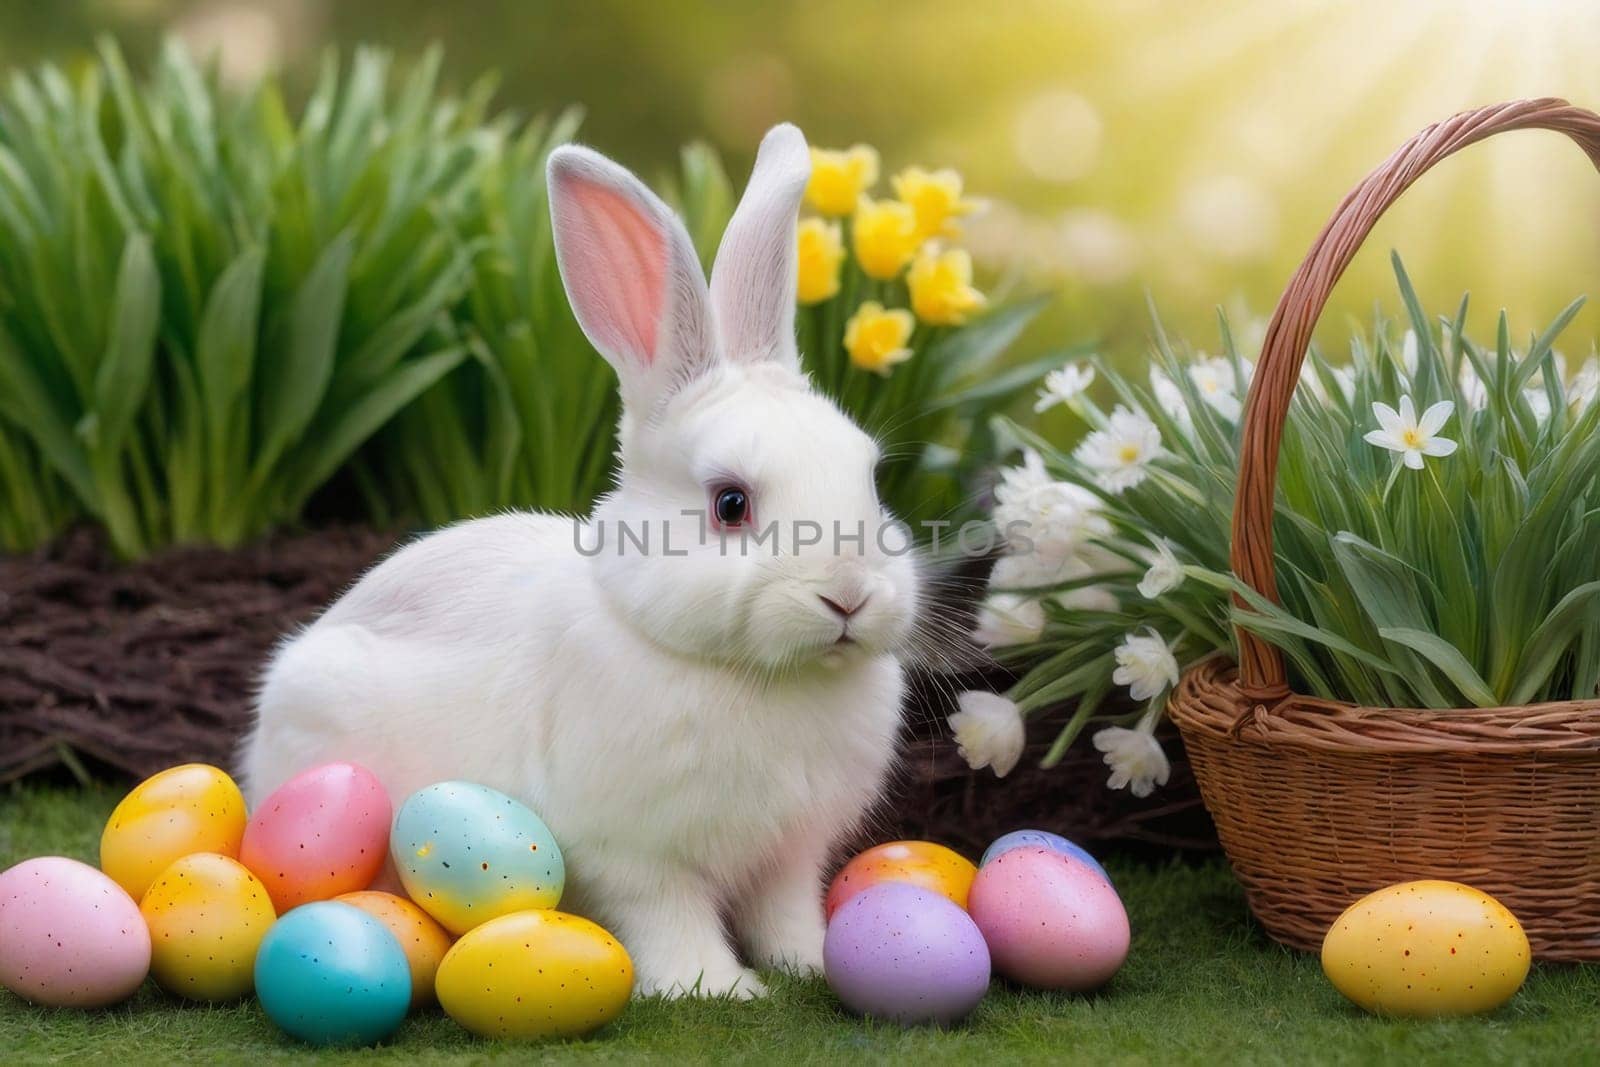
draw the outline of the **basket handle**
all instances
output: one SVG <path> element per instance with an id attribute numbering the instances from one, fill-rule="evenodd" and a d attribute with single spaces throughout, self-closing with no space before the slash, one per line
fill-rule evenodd
<path id="1" fill-rule="evenodd" d="M 1231 565 L 1240 579 L 1273 602 L 1277 602 L 1272 522 L 1281 435 L 1313 330 L 1336 283 L 1381 215 L 1429 168 L 1460 149 L 1498 133 L 1522 128 L 1560 131 L 1574 140 L 1600 170 L 1600 115 L 1553 97 L 1489 106 L 1465 112 L 1424 129 L 1381 164 L 1344 198 L 1291 278 L 1267 327 L 1261 356 L 1247 398 L 1231 536 Z M 1248 698 L 1271 706 L 1289 694 L 1283 658 L 1276 648 L 1239 628 L 1239 685 Z"/>

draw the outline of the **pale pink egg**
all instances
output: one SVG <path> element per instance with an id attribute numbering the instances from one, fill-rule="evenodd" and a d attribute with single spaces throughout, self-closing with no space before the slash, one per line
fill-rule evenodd
<path id="1" fill-rule="evenodd" d="M 373 772 L 354 763 L 338 762 L 317 766 L 294 777 L 265 799 L 248 822 L 240 847 L 239 860 L 264 883 L 279 915 L 296 906 L 368 888 L 382 869 L 386 856 L 392 809 L 385 791 Z"/>
<path id="2" fill-rule="evenodd" d="M 43 857 L 23 861 L 0 874 L 0 985 L 32 1003 L 64 1007 L 98 1007 L 124 1000 L 137 990 L 148 973 L 151 957 L 151 936 L 136 903 L 116 882 L 95 868 L 64 857 Z"/>
<path id="3" fill-rule="evenodd" d="M 968 910 L 988 944 L 995 970 L 1005 978 L 1037 988 L 1082 992 L 1100 987 L 1114 975 L 1127 957 L 1130 940 L 1128 917 L 1119 896 L 1103 875 L 1080 861 L 1045 848 L 1026 847 L 1009 850 L 980 869 L 969 892 Z"/>

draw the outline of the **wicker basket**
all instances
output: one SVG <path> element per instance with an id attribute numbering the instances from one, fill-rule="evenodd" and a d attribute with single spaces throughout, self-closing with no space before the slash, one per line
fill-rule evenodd
<path id="1" fill-rule="evenodd" d="M 1432 876 L 1466 882 L 1498 898 L 1522 920 L 1538 959 L 1600 961 L 1600 700 L 1508 708 L 1435 711 L 1368 708 L 1291 693 L 1277 650 L 1241 630 L 1239 667 L 1212 660 L 1189 670 L 1173 694 L 1169 710 L 1185 741 L 1206 804 L 1255 916 L 1276 940 L 1314 951 L 1339 913 L 1362 894 L 1395 882 Z M 1272 523 L 1280 437 L 1310 335 L 1333 287 L 1378 218 L 1426 169 L 1459 149 L 1501 131 L 1535 128 L 1565 132 L 1600 166 L 1600 116 L 1552 98 L 1476 109 L 1425 129 L 1375 170 L 1344 199 L 1292 278 L 1271 320 L 1248 399 L 1232 530 L 1232 566 L 1243 581 L 1276 600 Z"/>

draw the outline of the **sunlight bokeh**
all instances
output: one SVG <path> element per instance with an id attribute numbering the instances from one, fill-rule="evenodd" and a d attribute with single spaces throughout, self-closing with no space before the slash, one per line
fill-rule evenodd
<path id="1" fill-rule="evenodd" d="M 95 33 L 114 33 L 135 57 L 148 56 L 165 33 L 220 55 L 224 73 L 240 82 L 272 69 L 305 86 L 326 46 L 372 41 L 410 53 L 437 39 L 446 49 L 448 71 L 461 84 L 489 68 L 502 72 L 500 101 L 524 112 L 582 103 L 590 141 L 642 168 L 665 168 L 685 140 L 708 139 L 742 169 L 767 124 L 792 117 L 820 144 L 875 143 L 889 174 L 909 163 L 958 167 L 991 208 L 970 226 L 970 243 L 993 276 L 1060 292 L 1062 301 L 1033 344 L 1101 337 L 1112 349 L 1137 349 L 1147 331 L 1147 292 L 1170 325 L 1202 347 L 1214 341 L 1214 308 L 1263 316 L 1340 195 L 1421 126 L 1467 107 L 1527 95 L 1562 95 L 1580 104 L 1600 105 L 1600 5 L 1582 0 L 1118 0 L 1017 0 L 1000 5 L 951 0 L 865 5 L 848 0 L 784 0 L 748 5 L 590 0 L 583 4 L 486 0 L 463 6 L 411 0 L 97 0 L 79 5 L 9 5 L 0 16 L 0 55 L 8 64 L 89 54 Z M 1551 134 L 1522 134 L 1481 145 L 1432 174 L 1382 223 L 1336 296 L 1331 320 L 1395 304 L 1387 252 L 1401 252 L 1431 310 L 1452 309 L 1464 290 L 1476 293 L 1473 326 L 1482 332 L 1503 305 L 1519 335 L 1533 330 L 1600 275 L 1594 226 L 1600 182 L 1583 156 Z M 1575 335 L 1593 332 L 1586 314 Z"/>

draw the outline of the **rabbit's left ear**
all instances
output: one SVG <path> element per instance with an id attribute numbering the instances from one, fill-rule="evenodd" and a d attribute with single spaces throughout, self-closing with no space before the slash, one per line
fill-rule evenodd
<path id="1" fill-rule="evenodd" d="M 723 357 L 734 362 L 778 361 L 798 370 L 799 365 L 794 328 L 797 276 L 796 222 L 801 199 L 810 174 L 809 148 L 797 127 L 785 123 L 775 127 L 763 138 L 747 189 L 725 231 L 711 272 L 710 295 Z"/>

